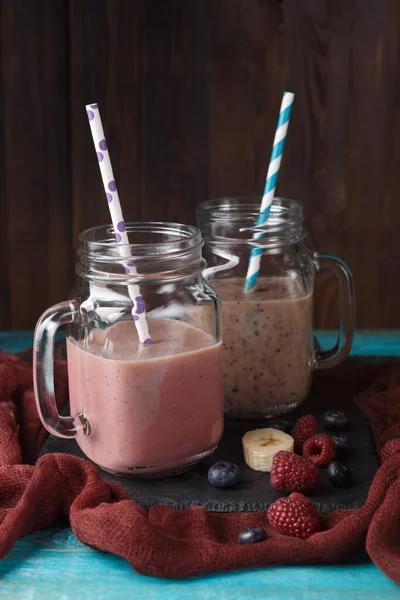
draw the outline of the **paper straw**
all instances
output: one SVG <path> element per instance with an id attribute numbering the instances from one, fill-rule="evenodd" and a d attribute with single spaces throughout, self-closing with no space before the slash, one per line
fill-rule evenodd
<path id="1" fill-rule="evenodd" d="M 123 258 L 131 258 L 131 254 L 129 244 L 129 239 L 127 234 L 116 184 L 114 177 L 107 144 L 104 133 L 98 106 L 97 104 L 86 105 L 87 113 L 102 179 L 117 243 L 120 247 L 120 253 Z M 128 284 L 128 293 L 133 303 L 132 314 L 136 327 L 140 341 L 145 344 L 152 344 L 145 313 L 145 304 L 138 285 L 134 284 Z M 125 268 L 126 274 L 137 275 L 137 272 L 133 263 L 129 262 Z"/>
<path id="2" fill-rule="evenodd" d="M 257 222 L 257 226 L 263 226 L 269 217 L 270 208 L 274 198 L 276 186 L 287 133 L 294 98 L 294 94 L 289 92 L 284 92 L 281 105 L 275 136 L 271 155 L 260 209 L 260 213 Z M 255 288 L 260 268 L 262 250 L 259 248 L 253 248 L 250 255 L 249 264 L 245 284 L 245 293 L 251 292 Z M 263 232 L 258 232 L 253 235 L 253 239 L 259 239 L 263 237 Z"/>

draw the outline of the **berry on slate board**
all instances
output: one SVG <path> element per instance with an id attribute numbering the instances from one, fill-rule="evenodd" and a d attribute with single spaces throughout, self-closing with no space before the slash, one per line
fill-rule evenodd
<path id="1" fill-rule="evenodd" d="M 287 451 L 280 451 L 275 455 L 271 471 L 270 481 L 272 486 L 281 491 L 288 492 L 312 491 L 317 485 L 319 481 L 319 471 L 317 466 L 312 462 L 305 458 Z"/>
<path id="2" fill-rule="evenodd" d="M 327 410 L 323 416 L 323 423 L 325 428 L 329 431 L 347 431 L 349 424 L 349 420 L 347 415 L 344 411 L 336 410 Z"/>
<path id="3" fill-rule="evenodd" d="M 309 438 L 316 434 L 319 430 L 317 422 L 312 415 L 305 415 L 298 420 L 293 429 L 291 434 L 294 440 L 294 447 L 297 454 L 302 452 L 304 442 Z"/>
<path id="4" fill-rule="evenodd" d="M 211 484 L 216 487 L 223 488 L 230 487 L 234 485 L 238 480 L 239 474 L 239 469 L 237 465 L 231 462 L 221 461 L 216 463 L 211 466 L 208 472 L 208 479 Z"/>
<path id="5" fill-rule="evenodd" d="M 290 434 L 293 424 L 291 421 L 285 420 L 281 420 L 271 425 L 272 428 L 277 429 L 285 433 L 286 433 Z"/>
<path id="6" fill-rule="evenodd" d="M 320 530 L 320 522 L 318 513 L 312 503 L 302 494 L 294 492 L 288 497 L 281 498 L 274 502 L 267 510 L 267 517 L 271 525 L 281 533 L 287 535 L 306 539 L 316 532 Z"/>
<path id="7" fill-rule="evenodd" d="M 395 455 L 395 454 L 399 454 L 400 456 L 400 438 L 396 438 L 390 440 L 385 443 L 381 451 L 380 456 L 382 464 L 385 461 L 389 458 Z"/>
<path id="8" fill-rule="evenodd" d="M 344 459 L 348 456 L 349 452 L 349 444 L 347 435 L 343 433 L 337 433 L 332 435 L 333 440 L 335 441 L 336 447 L 336 456 L 340 459 Z"/>
<path id="9" fill-rule="evenodd" d="M 244 530 L 239 533 L 238 540 L 240 544 L 244 544 L 257 543 L 267 540 L 267 534 L 264 528 L 249 528 Z"/>
<path id="10" fill-rule="evenodd" d="M 318 466 L 322 466 L 327 465 L 336 459 L 336 445 L 334 439 L 329 435 L 321 433 L 313 436 L 307 440 L 305 442 L 303 446 L 303 456 L 314 462 Z"/>
<path id="11" fill-rule="evenodd" d="M 334 487 L 343 488 L 350 487 L 352 484 L 352 477 L 351 472 L 348 467 L 339 461 L 334 461 L 328 465 L 327 470 L 327 475 L 329 480 Z"/>

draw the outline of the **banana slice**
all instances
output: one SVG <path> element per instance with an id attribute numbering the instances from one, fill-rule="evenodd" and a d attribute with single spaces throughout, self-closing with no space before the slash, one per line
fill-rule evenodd
<path id="1" fill-rule="evenodd" d="M 258 471 L 268 472 L 271 471 L 273 459 L 276 453 L 281 450 L 292 452 L 294 451 L 294 441 L 291 436 L 279 430 L 272 428 L 264 428 L 248 431 L 242 438 L 244 457 L 246 464 L 251 468 Z"/>

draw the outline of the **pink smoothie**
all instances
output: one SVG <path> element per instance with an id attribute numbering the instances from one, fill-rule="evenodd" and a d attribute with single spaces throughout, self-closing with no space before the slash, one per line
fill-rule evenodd
<path id="1" fill-rule="evenodd" d="M 183 470 L 214 450 L 222 435 L 223 421 L 222 345 L 206 333 L 185 323 L 170 320 L 150 321 L 150 332 L 154 344 L 142 346 L 138 343 L 134 322 L 117 323 L 105 331 L 93 330 L 88 341 L 79 343 L 69 338 L 67 344 L 71 414 L 82 412 L 90 422 L 92 434 L 77 439 L 81 449 L 91 460 L 106 470 L 127 475 L 168 473 Z"/>
<path id="2" fill-rule="evenodd" d="M 247 418 L 275 416 L 295 407 L 305 398 L 309 390 L 313 358 L 312 341 L 312 293 L 305 294 L 298 282 L 288 277 L 275 277 L 267 278 L 259 277 L 255 291 L 244 295 L 243 288 L 244 280 L 240 278 L 223 279 L 213 281 L 222 301 L 223 346 L 224 369 L 225 410 L 228 415 Z"/>

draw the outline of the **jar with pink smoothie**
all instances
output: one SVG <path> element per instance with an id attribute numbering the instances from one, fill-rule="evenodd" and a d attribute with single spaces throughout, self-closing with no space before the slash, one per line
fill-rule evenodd
<path id="1" fill-rule="evenodd" d="M 44 426 L 57 437 L 74 437 L 86 456 L 106 471 L 124 476 L 164 476 L 184 471 L 215 450 L 223 432 L 223 395 L 222 350 L 219 301 L 214 289 L 203 279 L 202 237 L 197 228 L 172 223 L 127 223 L 130 261 L 115 242 L 112 226 L 95 227 L 81 233 L 79 241 L 79 262 L 76 269 L 80 279 L 73 298 L 47 310 L 39 320 L 35 334 L 34 378 L 37 406 Z M 54 339 L 57 328 L 67 323 L 67 351 L 71 416 L 59 416 L 55 400 L 53 375 Z M 144 309 L 152 343 L 140 343 L 134 320 Z M 135 304 L 137 313 L 132 315 L 132 286 L 139 286 L 141 297 Z"/>
<path id="2" fill-rule="evenodd" d="M 256 227 L 261 199 L 256 197 L 214 199 L 200 204 L 197 210 L 197 220 L 205 241 L 205 256 L 208 266 L 204 275 L 219 293 L 222 305 L 225 414 L 231 417 L 258 418 L 276 417 L 293 409 L 305 400 L 309 392 L 313 370 L 330 368 L 339 364 L 350 352 L 354 327 L 354 296 L 352 275 L 345 263 L 333 255 L 312 252 L 307 246 L 301 204 L 292 200 L 275 198 L 270 210 L 269 217 L 261 227 Z M 336 277 L 340 314 L 339 336 L 336 345 L 329 351 L 317 351 L 314 347 L 313 322 L 313 306 L 314 276 L 322 269 L 329 269 Z M 244 286 L 251 252 L 260 254 L 260 269 L 255 287 L 247 293 Z"/>

